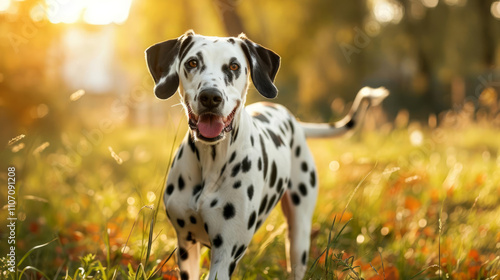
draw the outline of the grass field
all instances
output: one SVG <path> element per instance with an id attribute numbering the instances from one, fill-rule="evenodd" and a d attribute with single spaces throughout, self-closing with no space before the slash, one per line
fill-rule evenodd
<path id="1" fill-rule="evenodd" d="M 307 279 L 495 279 L 500 271 L 500 145 L 498 129 L 485 122 L 455 121 L 432 129 L 425 125 L 400 123 L 396 125 L 389 124 L 379 129 L 362 131 L 349 138 L 309 140 L 319 170 L 320 192 L 313 223 L 312 245 Z M 16 239 L 18 271 L 8 275 L 5 257 L 0 279 L 157 279 L 176 279 L 175 257 L 169 257 L 176 247 L 175 234 L 165 215 L 160 202 L 164 179 L 171 154 L 181 139 L 184 132 L 175 133 L 176 125 L 161 129 L 134 127 L 122 127 L 106 133 L 94 130 L 76 131 L 50 136 L 26 133 L 24 138 L 8 145 L 1 153 L 0 182 L 7 182 L 7 166 L 15 166 L 18 194 Z M 286 277 L 284 244 L 285 226 L 281 210 L 275 209 L 257 234 L 235 272 L 235 279 L 282 279 Z M 203 248 L 201 262 L 202 272 L 207 273 L 210 251 Z M 1 253 L 7 252 L 6 229 L 2 227 Z M 7 211 L 1 211 L 0 220 L 7 221 Z M 2 203 L 7 193 L 1 191 Z"/>

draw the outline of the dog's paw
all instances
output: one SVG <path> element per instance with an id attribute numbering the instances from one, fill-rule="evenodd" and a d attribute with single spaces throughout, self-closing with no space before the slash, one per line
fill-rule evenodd
<path id="1" fill-rule="evenodd" d="M 377 106 L 389 95 L 389 91 L 385 88 L 383 87 L 375 88 L 367 87 L 363 87 L 358 93 L 358 95 L 364 98 L 370 99 L 372 107 L 373 106 Z"/>

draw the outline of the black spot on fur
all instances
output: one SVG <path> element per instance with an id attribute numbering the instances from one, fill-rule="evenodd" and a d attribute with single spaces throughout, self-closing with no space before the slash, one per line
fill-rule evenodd
<path id="1" fill-rule="evenodd" d="M 259 220 L 256 225 L 256 227 L 255 231 L 257 231 L 260 227 L 262 223 L 262 220 Z"/>
<path id="2" fill-rule="evenodd" d="M 259 135 L 262 152 L 263 161 L 264 165 L 264 169 L 263 171 L 264 175 L 263 175 L 265 180 L 267 176 L 268 160 L 268 156 L 265 147 L 264 139 L 263 141 L 262 135 Z"/>
<path id="3" fill-rule="evenodd" d="M 190 216 L 190 221 L 192 224 L 196 224 L 197 223 L 197 219 L 193 216 Z"/>
<path id="4" fill-rule="evenodd" d="M 204 64 L 204 60 L 203 56 L 201 52 L 197 52 L 196 55 L 197 56 L 199 61 L 202 65 Z"/>
<path id="5" fill-rule="evenodd" d="M 166 191 L 167 195 L 171 195 L 172 194 L 174 190 L 174 186 L 173 184 L 169 184 L 166 189 Z"/>
<path id="6" fill-rule="evenodd" d="M 193 196 L 194 196 L 201 192 L 203 188 L 203 185 L 201 184 L 196 185 L 193 189 Z"/>
<path id="7" fill-rule="evenodd" d="M 299 146 L 298 145 L 295 151 L 295 156 L 298 157 L 300 156 L 301 151 L 301 147 Z"/>
<path id="8" fill-rule="evenodd" d="M 236 265 L 236 264 L 235 262 L 231 262 L 230 266 L 229 267 L 229 276 L 230 278 L 233 273 L 235 269 Z"/>
<path id="9" fill-rule="evenodd" d="M 233 85 L 234 76 L 233 72 L 229 69 L 229 65 L 228 64 L 224 64 L 221 69 L 225 76 L 224 77 L 224 81 L 226 86 Z"/>
<path id="10" fill-rule="evenodd" d="M 250 140 L 252 148 L 254 145 L 254 139 L 253 134 L 251 137 L 250 135 Z"/>
<path id="11" fill-rule="evenodd" d="M 208 226 L 205 222 L 204 224 L 204 228 L 207 234 L 208 234 L 209 230 L 208 231 Z"/>
<path id="12" fill-rule="evenodd" d="M 307 259 L 307 253 L 305 250 L 302 255 L 302 256 L 301 260 L 303 265 L 306 265 Z"/>
<path id="13" fill-rule="evenodd" d="M 247 173 L 251 168 L 251 162 L 248 158 L 248 156 L 246 156 L 242 162 L 242 171 L 243 173 Z"/>
<path id="14" fill-rule="evenodd" d="M 282 144 L 283 146 L 283 142 L 281 136 L 275 134 L 272 130 L 268 129 L 267 130 L 268 132 L 275 145 L 277 148 L 281 146 Z"/>
<path id="15" fill-rule="evenodd" d="M 235 253 L 236 253 L 237 245 L 235 244 L 232 249 L 231 253 L 231 257 L 234 257 Z"/>
<path id="16" fill-rule="evenodd" d="M 350 119 L 346 125 L 345 125 L 348 129 L 352 129 L 355 125 L 355 122 L 352 118 L 351 121 Z"/>
<path id="17" fill-rule="evenodd" d="M 280 126 L 280 130 L 282 134 L 282 135 L 286 135 L 285 130 L 284 131 L 283 127 Z"/>
<path id="18" fill-rule="evenodd" d="M 188 232 L 188 234 L 186 240 L 193 243 L 194 245 L 196 242 L 197 241 L 193 238 L 192 233 L 193 232 Z"/>
<path id="19" fill-rule="evenodd" d="M 185 147 L 182 146 L 179 151 L 178 154 L 177 159 L 180 159 L 181 158 L 183 153 L 183 148 Z"/>
<path id="20" fill-rule="evenodd" d="M 271 188 L 274 187 L 275 181 L 276 183 L 277 175 L 277 167 L 275 161 L 273 161 L 271 169 L 270 186 Z"/>
<path id="21" fill-rule="evenodd" d="M 259 213 L 258 214 L 260 215 L 265 211 L 268 199 L 268 197 L 269 196 L 265 195 L 261 202 L 259 209 Z"/>
<path id="22" fill-rule="evenodd" d="M 254 193 L 254 189 L 253 185 L 250 185 L 247 190 L 247 193 L 249 200 L 252 200 Z"/>
<path id="23" fill-rule="evenodd" d="M 308 166 L 306 162 L 302 162 L 301 167 L 301 168 L 303 172 L 307 172 L 308 170 Z"/>
<path id="24" fill-rule="evenodd" d="M 253 211 L 249 218 L 248 225 L 248 230 L 249 230 L 254 226 L 256 219 L 256 213 L 257 212 Z"/>
<path id="25" fill-rule="evenodd" d="M 228 203 L 224 206 L 223 211 L 223 215 L 226 220 L 233 218 L 235 215 L 235 208 L 233 204 L 232 203 Z"/>
<path id="26" fill-rule="evenodd" d="M 294 133 L 294 127 L 293 123 L 291 119 L 290 118 L 288 122 L 290 127 L 290 128 L 292 132 L 293 135 Z"/>
<path id="27" fill-rule="evenodd" d="M 229 38 L 227 41 L 232 44 L 235 44 L 235 40 L 233 38 Z"/>
<path id="28" fill-rule="evenodd" d="M 185 225 L 185 221 L 181 219 L 177 219 L 177 223 L 182 229 Z"/>
<path id="29" fill-rule="evenodd" d="M 239 172 L 241 168 L 241 163 L 237 163 L 233 168 L 231 174 L 232 177 L 235 177 Z"/>
<path id="30" fill-rule="evenodd" d="M 231 144 L 235 141 L 236 141 L 237 138 L 239 133 L 239 128 L 235 129 L 237 130 L 233 130 L 233 132 L 231 140 Z"/>
<path id="31" fill-rule="evenodd" d="M 283 187 L 283 180 L 281 177 L 278 181 L 277 186 L 277 192 L 280 193 L 282 191 Z"/>
<path id="32" fill-rule="evenodd" d="M 214 207 L 218 202 L 218 200 L 217 199 L 213 199 L 211 203 L 210 202 L 210 207 Z"/>
<path id="33" fill-rule="evenodd" d="M 292 184 L 291 179 L 288 183 L 288 187 L 287 185 L 288 189 L 290 189 L 292 188 Z"/>
<path id="34" fill-rule="evenodd" d="M 294 193 L 291 194 L 292 201 L 294 205 L 299 205 L 300 203 L 300 198 L 298 194 L 294 192 Z"/>
<path id="35" fill-rule="evenodd" d="M 189 276 L 188 272 L 184 271 L 181 271 L 180 276 L 181 276 L 181 280 L 189 280 Z"/>
<path id="36" fill-rule="evenodd" d="M 310 174 L 310 183 L 312 187 L 315 187 L 316 185 L 316 175 L 314 170 L 312 170 Z"/>
<path id="37" fill-rule="evenodd" d="M 237 181 L 233 184 L 233 188 L 236 189 L 240 188 L 242 184 L 241 181 Z"/>
<path id="38" fill-rule="evenodd" d="M 183 180 L 182 176 L 179 176 L 178 181 L 178 186 L 180 191 L 182 191 L 184 189 L 185 185 L 184 178 Z"/>
<path id="39" fill-rule="evenodd" d="M 184 59 L 187 54 L 194 44 L 196 42 L 192 41 L 192 36 L 189 36 L 185 38 L 179 50 L 179 57 L 181 61 Z"/>
<path id="40" fill-rule="evenodd" d="M 215 162 L 216 154 L 216 148 L 214 144 L 212 147 L 212 158 Z"/>
<path id="41" fill-rule="evenodd" d="M 270 211 L 273 207 L 277 197 L 276 198 L 276 194 L 274 195 L 273 195 L 269 201 L 268 207 L 267 208 L 266 213 L 269 213 Z"/>
<path id="42" fill-rule="evenodd" d="M 197 149 L 194 142 L 193 137 L 190 135 L 189 134 L 188 140 L 188 144 L 192 152 L 193 152 L 194 154 Z"/>
<path id="43" fill-rule="evenodd" d="M 232 163 L 236 157 L 236 151 L 234 151 L 231 155 L 229 161 L 229 163 Z"/>
<path id="44" fill-rule="evenodd" d="M 236 260 L 242 257 L 244 252 L 246 249 L 245 245 L 241 245 L 236 252 L 235 257 Z"/>
<path id="45" fill-rule="evenodd" d="M 264 115 L 259 113 L 254 115 L 253 114 L 253 118 L 254 118 L 260 121 L 261 122 L 265 123 L 269 123 L 269 119 Z"/>
<path id="46" fill-rule="evenodd" d="M 184 41 L 179 51 L 179 56 L 181 62 L 185 57 L 194 44 L 193 40 L 192 42 L 192 37 L 187 37 Z"/>
<path id="47" fill-rule="evenodd" d="M 222 176 L 226 168 L 226 164 L 225 163 L 221 170 L 220 175 L 221 176 Z"/>
<path id="48" fill-rule="evenodd" d="M 179 247 L 179 255 L 182 261 L 183 260 L 187 260 L 189 256 L 188 252 L 183 248 L 181 247 Z"/>
<path id="49" fill-rule="evenodd" d="M 305 185 L 306 184 L 300 183 L 299 186 L 299 192 L 304 196 L 308 195 L 307 194 L 307 189 Z"/>
<path id="50" fill-rule="evenodd" d="M 219 247 L 223 244 L 223 240 L 221 235 L 219 234 L 213 239 L 212 243 L 216 249 L 217 248 Z"/>

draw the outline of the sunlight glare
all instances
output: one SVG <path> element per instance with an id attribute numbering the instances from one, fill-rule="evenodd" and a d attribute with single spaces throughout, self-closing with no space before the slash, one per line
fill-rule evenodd
<path id="1" fill-rule="evenodd" d="M 422 3 L 425 7 L 430 8 L 435 8 L 438 4 L 439 0 L 421 0 Z"/>
<path id="2" fill-rule="evenodd" d="M 132 1 L 133 0 L 111 0 L 69 1 L 62 3 L 58 0 L 46 0 L 46 8 L 45 8 L 49 21 L 56 24 L 59 23 L 74 23 L 81 19 L 86 23 L 94 25 L 105 25 L 114 23 L 121 24 L 125 22 L 128 17 Z"/>
<path id="3" fill-rule="evenodd" d="M 147 193 L 147 198 L 149 202 L 151 202 L 155 201 L 156 197 L 155 193 L 150 191 Z"/>
<path id="4" fill-rule="evenodd" d="M 373 12 L 375 19 L 379 22 L 383 23 L 387 23 L 391 22 L 396 24 L 400 22 L 404 14 L 402 5 L 400 3 L 390 0 L 378 0 L 373 7 Z"/>
<path id="5" fill-rule="evenodd" d="M 466 5 L 467 1 L 468 0 L 444 0 L 445 3 L 450 6 L 458 6 L 462 7 Z"/>
<path id="6" fill-rule="evenodd" d="M 90 24 L 99 25 L 105 25 L 113 23 L 121 24 L 125 22 L 128 17 L 131 4 L 131 0 L 95 0 L 89 2 L 83 16 L 84 21 Z"/>
<path id="7" fill-rule="evenodd" d="M 491 13 L 496 19 L 500 19 L 500 1 L 496 1 L 491 4 Z"/>
<path id="8" fill-rule="evenodd" d="M 359 234 L 356 239 L 356 241 L 358 244 L 362 244 L 365 240 L 365 237 L 361 234 Z"/>
<path id="9" fill-rule="evenodd" d="M 411 131 L 410 137 L 410 141 L 413 146 L 421 146 L 423 142 L 424 138 L 423 134 L 420 130 L 416 130 L 412 132 Z"/>
<path id="10" fill-rule="evenodd" d="M 2 12 L 8 10 L 10 6 L 10 0 L 0 0 L 0 12 Z"/>

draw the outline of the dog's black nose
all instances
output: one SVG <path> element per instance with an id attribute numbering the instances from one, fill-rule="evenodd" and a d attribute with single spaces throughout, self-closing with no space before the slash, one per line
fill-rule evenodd
<path id="1" fill-rule="evenodd" d="M 205 89 L 200 92 L 199 98 L 200 102 L 205 108 L 210 109 L 214 109 L 218 107 L 222 102 L 223 101 L 222 94 L 219 90 L 215 89 Z"/>

